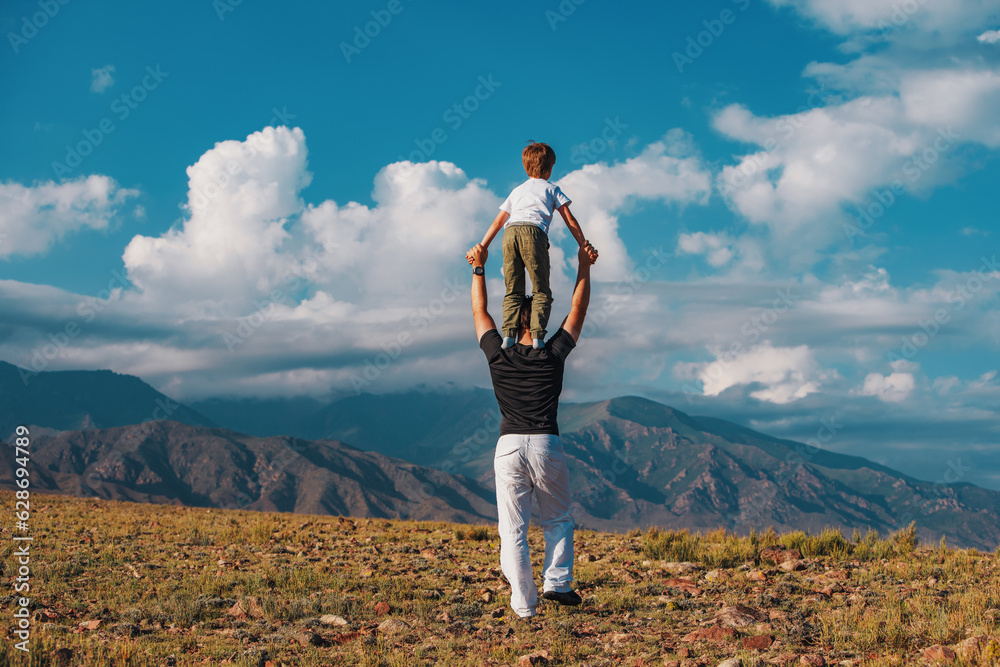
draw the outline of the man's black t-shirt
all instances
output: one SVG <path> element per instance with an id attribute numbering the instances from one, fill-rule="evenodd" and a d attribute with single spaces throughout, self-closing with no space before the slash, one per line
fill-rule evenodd
<path id="1" fill-rule="evenodd" d="M 562 388 L 565 359 L 576 344 L 572 336 L 562 328 L 546 342 L 544 349 L 537 349 L 527 345 L 517 344 L 505 350 L 501 348 L 502 338 L 495 328 L 483 334 L 480 345 L 488 360 L 495 393 L 502 416 L 500 434 L 559 434 L 557 422 L 558 401 Z"/>

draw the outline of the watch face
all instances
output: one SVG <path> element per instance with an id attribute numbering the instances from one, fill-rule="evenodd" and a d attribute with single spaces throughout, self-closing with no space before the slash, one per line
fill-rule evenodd
<path id="1" fill-rule="evenodd" d="M 484 275 L 484 268 L 480 266 L 481 267 L 474 267 L 474 274 L 477 275 Z"/>

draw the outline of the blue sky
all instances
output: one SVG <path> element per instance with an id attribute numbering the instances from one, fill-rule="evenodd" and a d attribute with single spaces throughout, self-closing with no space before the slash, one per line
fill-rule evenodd
<path id="1" fill-rule="evenodd" d="M 227 0 L 144 6 L 35 0 L 6 2 L 0 10 L 3 151 L 0 155 L 0 358 L 33 371 L 105 368 L 138 375 L 175 398 L 388 392 L 416 386 L 489 386 L 468 314 L 466 249 L 480 238 L 507 192 L 524 178 L 519 149 L 530 139 L 549 142 L 559 155 L 552 179 L 565 189 L 585 232 L 600 250 L 589 331 L 572 360 L 565 399 L 588 400 L 626 394 L 646 395 L 692 413 L 726 417 L 766 432 L 803 440 L 814 437 L 825 417 L 844 425 L 824 446 L 870 458 L 934 482 L 956 467 L 964 480 L 999 489 L 997 351 L 1000 344 L 995 190 L 1000 142 L 1000 0 L 746 0 L 620 7 L 594 0 L 493 5 L 424 4 L 410 0 L 287 5 Z M 572 237 L 553 226 L 554 320 L 564 316 L 574 271 Z M 492 308 L 498 312 L 502 288 L 497 245 L 489 269 Z"/>

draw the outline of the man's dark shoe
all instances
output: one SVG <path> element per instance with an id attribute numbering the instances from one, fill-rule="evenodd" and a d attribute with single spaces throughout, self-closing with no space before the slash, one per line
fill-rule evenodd
<path id="1" fill-rule="evenodd" d="M 574 591 L 571 590 L 566 592 L 548 591 L 543 593 L 542 597 L 547 600 L 554 601 L 562 605 L 569 605 L 573 606 L 581 604 L 582 598 Z"/>

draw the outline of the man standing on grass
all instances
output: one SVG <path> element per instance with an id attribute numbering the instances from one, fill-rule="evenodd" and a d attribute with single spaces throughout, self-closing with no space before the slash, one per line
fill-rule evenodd
<path id="1" fill-rule="evenodd" d="M 489 253 L 479 244 L 468 255 L 473 271 L 471 298 L 477 337 L 489 363 L 492 381 L 502 417 L 494 464 L 501 545 L 501 567 L 512 588 L 511 606 L 521 619 L 536 616 L 538 594 L 531 567 L 527 536 L 533 494 L 537 502 L 545 540 L 545 556 L 543 574 L 543 598 L 567 605 L 580 605 L 581 597 L 571 589 L 573 561 L 573 537 L 574 525 L 568 470 L 557 426 L 558 401 L 562 388 L 565 359 L 575 346 L 581 332 L 590 298 L 590 267 L 596 259 L 596 252 L 588 242 L 578 253 L 579 268 L 570 311 L 557 333 L 540 350 L 533 347 L 530 330 L 530 296 L 521 305 L 517 345 L 504 349 L 493 319 L 488 312 L 484 264 Z"/>

